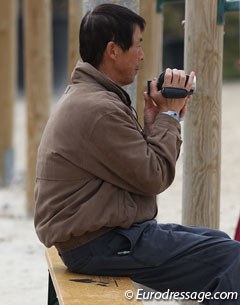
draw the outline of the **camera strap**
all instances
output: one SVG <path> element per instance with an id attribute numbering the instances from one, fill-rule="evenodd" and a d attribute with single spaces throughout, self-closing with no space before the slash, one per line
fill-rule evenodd
<path id="1" fill-rule="evenodd" d="M 163 87 L 161 91 L 163 96 L 166 98 L 177 99 L 181 99 L 187 97 L 187 96 L 192 94 L 191 91 L 187 91 L 186 89 L 173 87 Z"/>

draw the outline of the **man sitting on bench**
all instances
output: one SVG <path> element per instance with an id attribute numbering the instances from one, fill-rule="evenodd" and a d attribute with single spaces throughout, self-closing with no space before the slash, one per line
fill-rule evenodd
<path id="1" fill-rule="evenodd" d="M 83 60 L 78 62 L 72 75 L 72 80 L 51 115 L 43 134 L 38 153 L 37 163 L 35 227 L 40 240 L 48 247 L 55 246 L 66 266 L 73 272 L 96 275 L 127 276 L 137 282 L 159 291 L 210 293 L 212 297 L 205 300 L 205 304 L 239 304 L 239 300 L 216 299 L 216 292 L 237 292 L 240 298 L 240 243 L 231 239 L 223 232 L 203 227 L 190 227 L 174 224 L 158 224 L 154 219 L 157 213 L 156 195 L 167 189 L 174 179 L 176 162 L 179 155 L 181 143 L 181 127 L 179 122 L 187 111 L 189 96 L 182 98 L 166 98 L 157 88 L 157 80 L 151 81 L 149 94 L 144 93 L 145 106 L 144 113 L 144 130 L 139 124 L 132 107 L 130 97 L 122 87 L 133 82 L 140 68 L 144 55 L 141 45 L 145 22 L 142 17 L 122 6 L 111 4 L 103 4 L 96 7 L 85 15 L 80 26 L 80 55 Z M 185 72 L 177 69 L 166 69 L 163 87 L 168 88 L 183 89 L 190 93 L 195 73 L 191 71 L 187 84 Z M 161 213 L 161 202 L 158 211 Z"/>

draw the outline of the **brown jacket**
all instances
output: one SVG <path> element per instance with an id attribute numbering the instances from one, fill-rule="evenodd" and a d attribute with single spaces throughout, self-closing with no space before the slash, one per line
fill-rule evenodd
<path id="1" fill-rule="evenodd" d="M 172 183 L 175 173 L 175 165 L 179 152 L 181 142 L 180 135 L 180 124 L 173 118 L 165 114 L 159 113 L 150 134 L 144 137 L 141 133 L 131 110 L 129 97 L 127 93 L 90 65 L 86 63 L 79 62 L 72 76 L 73 83 L 68 87 L 52 113 L 44 131 L 38 152 L 35 194 L 36 203 L 35 220 L 36 231 L 41 241 L 48 247 L 55 245 L 60 252 L 72 249 L 93 239 L 116 226 L 127 228 L 136 222 L 140 222 L 154 218 L 157 212 L 156 195 L 164 190 Z"/>

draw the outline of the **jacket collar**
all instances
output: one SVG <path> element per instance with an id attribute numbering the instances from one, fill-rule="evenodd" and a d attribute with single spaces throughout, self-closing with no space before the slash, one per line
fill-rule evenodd
<path id="1" fill-rule="evenodd" d="M 79 60 L 76 65 L 71 76 L 72 84 L 76 84 L 80 82 L 81 76 L 83 74 L 87 75 L 95 80 L 109 91 L 116 93 L 120 98 L 127 106 L 131 107 L 131 100 L 127 92 L 124 90 L 119 86 L 113 82 L 102 73 L 90 64 L 86 62 L 82 62 Z"/>

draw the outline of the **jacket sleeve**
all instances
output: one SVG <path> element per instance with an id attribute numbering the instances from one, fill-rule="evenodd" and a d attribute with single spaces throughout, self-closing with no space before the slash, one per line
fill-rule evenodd
<path id="1" fill-rule="evenodd" d="M 168 115 L 159 113 L 157 116 L 150 134 L 145 139 L 138 130 L 132 117 L 124 111 L 120 110 L 107 113 L 98 119 L 93 128 L 91 134 L 90 143 L 90 151 L 94 153 L 92 168 L 94 168 L 94 174 L 99 176 L 100 178 L 128 191 L 148 195 L 155 195 L 165 190 L 172 182 L 174 178 L 176 161 L 178 157 L 181 144 L 180 131 L 180 125 L 178 121 Z"/>

